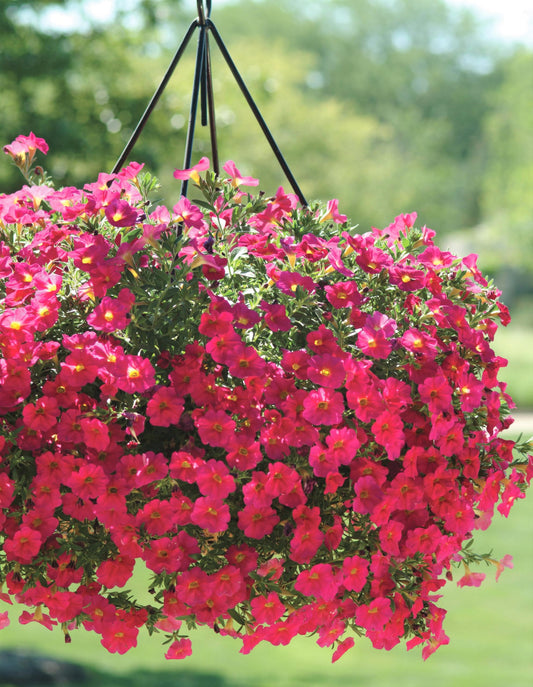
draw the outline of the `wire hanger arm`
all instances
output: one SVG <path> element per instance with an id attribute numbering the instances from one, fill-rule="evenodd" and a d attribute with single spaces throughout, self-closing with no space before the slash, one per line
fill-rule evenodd
<path id="1" fill-rule="evenodd" d="M 307 206 L 308 204 L 299 186 L 266 123 L 261 113 L 242 78 L 225 45 L 218 31 L 212 22 L 208 20 L 208 25 L 227 64 L 238 85 L 263 132 L 274 154 L 293 189 L 297 195 L 302 205 Z"/>
<path id="2" fill-rule="evenodd" d="M 309 205 L 303 194 L 251 94 L 243 80 L 216 27 L 210 18 L 211 10 L 211 0 L 207 0 L 205 9 L 203 0 L 197 0 L 198 18 L 192 22 L 176 52 L 163 78 L 112 171 L 117 174 L 128 158 L 144 127 L 167 85 L 195 30 L 199 30 L 197 51 L 184 160 L 184 169 L 190 168 L 191 162 L 199 97 L 201 108 L 201 123 L 205 126 L 209 123 L 213 167 L 215 174 L 219 175 L 219 162 L 209 40 L 208 32 L 211 32 L 225 61 L 258 123 L 286 177 L 303 206 Z M 188 180 L 183 180 L 180 194 L 187 196 Z"/>
<path id="3" fill-rule="evenodd" d="M 194 20 L 189 27 L 170 64 L 164 76 L 137 125 L 133 133 L 116 163 L 112 171 L 113 174 L 118 173 L 129 156 L 139 137 L 146 123 L 159 100 L 169 81 L 187 46 L 194 32 L 198 25 L 198 20 Z"/>

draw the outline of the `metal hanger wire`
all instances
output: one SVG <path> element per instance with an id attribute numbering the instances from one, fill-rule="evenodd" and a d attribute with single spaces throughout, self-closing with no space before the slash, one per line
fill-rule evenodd
<path id="1" fill-rule="evenodd" d="M 197 0 L 198 16 L 190 25 L 161 81 L 112 171 L 117 174 L 128 158 L 167 85 L 175 69 L 182 57 L 195 31 L 199 31 L 197 50 L 184 159 L 184 169 L 190 168 L 191 164 L 198 105 L 200 99 L 201 123 L 204 127 L 209 125 L 213 170 L 218 176 L 219 172 L 219 161 L 213 89 L 209 35 L 211 33 L 223 57 L 269 144 L 286 177 L 303 206 L 309 205 L 303 194 L 252 96 L 229 53 L 216 27 L 210 18 L 212 6 L 211 0 Z M 181 188 L 181 196 L 187 196 L 188 180 L 183 180 Z"/>

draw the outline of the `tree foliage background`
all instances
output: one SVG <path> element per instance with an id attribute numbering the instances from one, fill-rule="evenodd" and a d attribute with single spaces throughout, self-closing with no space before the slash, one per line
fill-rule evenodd
<path id="1" fill-rule="evenodd" d="M 470 12 L 449 7 L 444 0 L 265 0 L 214 0 L 212 17 L 307 198 L 339 198 L 341 207 L 362 230 L 388 223 L 397 213 L 418 210 L 420 219 L 444 236 L 457 237 L 474 251 L 482 244 L 489 270 L 510 273 L 509 299 L 531 287 L 533 243 L 533 52 L 526 47 L 500 45 L 489 40 L 479 19 Z M 88 14 L 84 0 L 0 0 L 0 138 L 5 143 L 31 130 L 48 141 L 51 149 L 46 164 L 60 185 L 83 184 L 113 166 L 163 74 L 188 25 L 197 14 L 193 0 L 127 0 L 111 3 L 116 11 L 107 22 Z M 279 184 L 288 184 L 212 40 L 214 83 L 221 160 L 233 158 L 243 171 L 260 177 L 265 192 L 273 193 Z M 195 53 L 193 40 L 134 150 L 132 158 L 147 163 L 162 179 L 164 200 L 173 203 L 179 190 L 170 172 L 182 165 Z M 6 160 L 0 167 L 0 188 L 7 192 L 19 186 L 19 179 Z M 69 31 L 54 23 L 51 9 L 66 8 L 78 19 Z M 210 155 L 208 133 L 197 128 L 194 156 Z"/>

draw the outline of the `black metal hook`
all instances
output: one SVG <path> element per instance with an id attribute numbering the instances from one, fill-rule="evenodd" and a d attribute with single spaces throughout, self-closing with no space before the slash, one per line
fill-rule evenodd
<path id="1" fill-rule="evenodd" d="M 211 10 L 211 0 L 206 0 L 206 8 L 204 8 L 204 4 L 203 0 L 197 0 L 198 19 L 200 25 L 206 25 L 206 20 L 210 18 Z"/>
<path id="2" fill-rule="evenodd" d="M 199 24 L 204 26 L 206 22 L 206 18 L 204 10 L 204 4 L 203 0 L 197 0 L 197 7 Z"/>

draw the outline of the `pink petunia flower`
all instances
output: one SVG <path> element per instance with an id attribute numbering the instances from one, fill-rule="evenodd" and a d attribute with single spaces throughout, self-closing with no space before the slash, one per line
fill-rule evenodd
<path id="1" fill-rule="evenodd" d="M 272 624 L 281 618 L 285 611 L 285 606 L 280 600 L 278 594 L 271 592 L 264 596 L 257 596 L 251 600 L 251 607 L 252 613 L 257 622 L 262 623 Z"/>
<path id="2" fill-rule="evenodd" d="M 109 652 L 123 654 L 137 645 L 138 628 L 132 626 L 121 620 L 117 619 L 108 625 L 103 625 L 102 630 L 102 636 L 101 643 Z"/>
<path id="3" fill-rule="evenodd" d="M 280 519 L 276 512 L 271 507 L 267 506 L 260 507 L 252 504 L 247 504 L 238 514 L 238 526 L 244 532 L 245 536 L 255 539 L 261 539 L 271 533 L 278 523 Z"/>
<path id="4" fill-rule="evenodd" d="M 148 402 L 147 407 L 147 414 L 152 425 L 168 427 L 177 424 L 179 421 L 184 409 L 184 400 L 176 394 L 173 388 L 167 387 L 160 387 Z"/>
<path id="5" fill-rule="evenodd" d="M 355 555 L 344 559 L 342 570 L 343 575 L 342 582 L 343 586 L 350 591 L 361 592 L 368 580 L 368 570 L 369 564 L 367 560 L 359 556 Z"/>
<path id="6" fill-rule="evenodd" d="M 331 388 L 338 388 L 342 387 L 346 376 L 346 371 L 342 361 L 333 355 L 327 354 L 311 356 L 309 367 L 307 369 L 307 376 L 309 380 L 324 387 Z"/>
<path id="7" fill-rule="evenodd" d="M 333 199 L 327 202 L 326 211 L 321 214 L 317 213 L 316 218 L 321 222 L 332 221 L 339 224 L 344 224 L 347 220 L 347 216 L 339 213 L 338 208 L 338 199 Z"/>
<path id="8" fill-rule="evenodd" d="M 355 613 L 355 620 L 357 624 L 368 630 L 381 630 L 391 618 L 393 614 L 390 599 L 379 597 L 369 603 L 357 607 Z"/>
<path id="9" fill-rule="evenodd" d="M 306 570 L 299 573 L 294 585 L 294 589 L 307 596 L 313 596 L 317 599 L 328 601 L 334 599 L 339 587 L 339 576 L 335 573 L 335 569 L 329 564 L 323 563 L 319 563 Z"/>
<path id="10" fill-rule="evenodd" d="M 105 215 L 109 223 L 113 226 L 122 228 L 125 227 L 131 227 L 136 223 L 138 215 L 138 211 L 134 208 L 125 200 L 119 198 L 115 198 L 105 207 Z"/>
<path id="11" fill-rule="evenodd" d="M 259 184 L 259 180 L 249 176 L 243 176 L 240 172 L 236 167 L 234 161 L 227 161 L 223 167 L 223 169 L 230 178 L 232 186 L 236 187 L 241 185 L 256 186 Z"/>
<path id="12" fill-rule="evenodd" d="M 190 517 L 192 522 L 202 528 L 212 533 L 222 532 L 226 530 L 230 517 L 229 506 L 221 499 L 210 496 L 206 496 L 195 499 L 192 511 Z"/>
<path id="13" fill-rule="evenodd" d="M 342 394 L 331 389 L 325 388 L 320 388 L 309 393 L 304 400 L 304 409 L 302 413 L 303 417 L 312 424 L 317 425 L 336 425 L 340 423 L 342 419 L 344 410 L 344 400 Z"/>
<path id="14" fill-rule="evenodd" d="M 339 643 L 332 656 L 332 664 L 338 660 L 350 649 L 355 645 L 355 641 L 353 637 L 348 637 Z"/>
<path id="15" fill-rule="evenodd" d="M 28 136 L 24 135 L 17 136 L 11 144 L 4 146 L 3 151 L 14 159 L 18 157 L 28 155 L 30 164 L 37 150 L 41 151 L 42 153 L 47 154 L 49 149 L 48 145 L 44 139 L 37 137 L 32 131 Z"/>
<path id="16" fill-rule="evenodd" d="M 4 541 L 3 548 L 9 561 L 17 561 L 24 564 L 29 564 L 39 552 L 42 542 L 42 538 L 41 533 L 27 526 L 23 526 L 14 533 L 13 538 L 9 538 Z"/>
<path id="17" fill-rule="evenodd" d="M 176 169 L 173 174 L 174 178 L 181 180 L 185 180 L 192 179 L 194 183 L 198 183 L 199 179 L 199 172 L 204 171 L 208 169 L 210 165 L 210 160 L 206 157 L 202 157 L 198 163 L 191 168 L 180 170 Z"/>
<path id="18" fill-rule="evenodd" d="M 182 638 L 172 642 L 165 654 L 165 659 L 184 659 L 192 654 L 192 644 L 190 638 Z"/>

